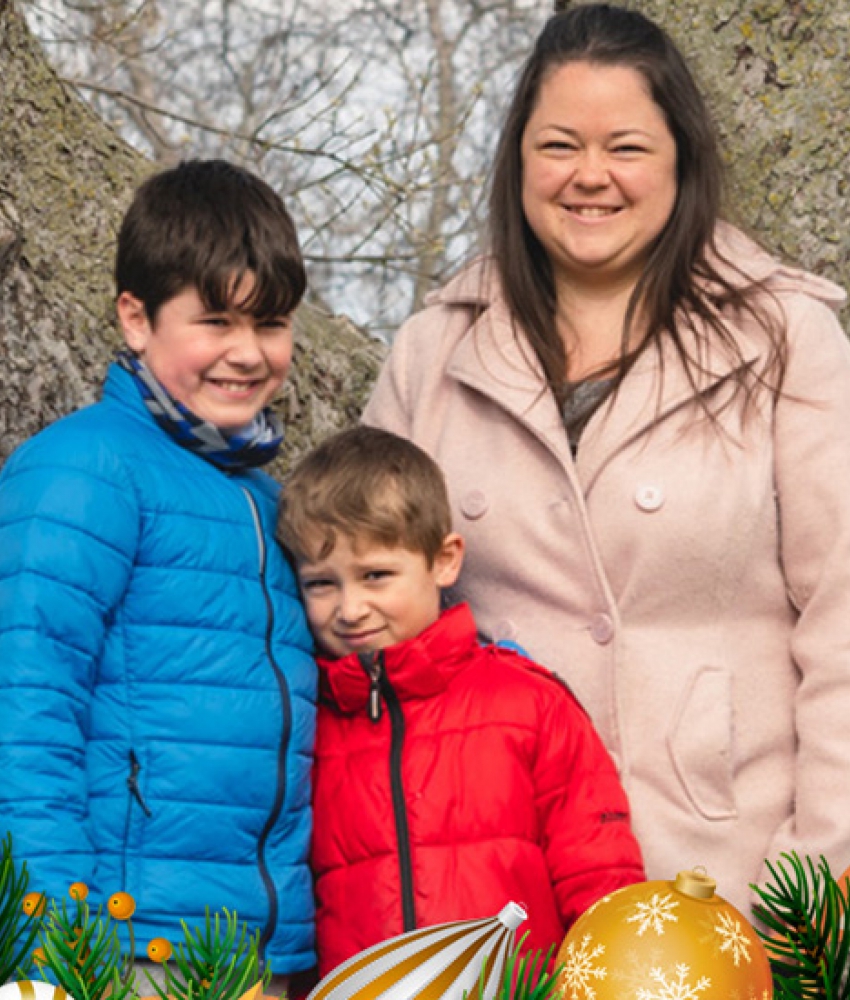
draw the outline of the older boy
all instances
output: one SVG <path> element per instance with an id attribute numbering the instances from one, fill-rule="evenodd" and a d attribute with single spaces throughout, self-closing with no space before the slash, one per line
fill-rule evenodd
<path id="1" fill-rule="evenodd" d="M 138 190 L 119 233 L 116 268 L 118 318 L 128 347 L 109 369 L 102 400 L 44 430 L 10 457 L 0 479 L 0 835 L 11 830 L 15 853 L 29 865 L 33 887 L 62 898 L 73 881 L 85 881 L 96 904 L 121 889 L 136 897 L 134 922 L 140 954 L 152 936 L 182 939 L 181 920 L 197 925 L 209 908 L 226 907 L 260 931 L 263 953 L 279 974 L 309 968 L 314 960 L 312 894 L 307 859 L 310 826 L 309 773 L 314 723 L 315 683 L 311 641 L 291 571 L 273 540 L 276 487 L 257 467 L 273 458 L 283 433 L 267 406 L 287 375 L 292 351 L 292 314 L 304 291 L 305 277 L 294 226 L 280 198 L 260 179 L 223 161 L 194 161 L 152 177 Z"/>
<path id="2" fill-rule="evenodd" d="M 281 502 L 278 536 L 294 557 L 311 628 L 326 658 L 319 660 L 321 691 L 314 777 L 313 867 L 316 878 L 319 969 L 323 975 L 361 949 L 401 932 L 445 921 L 494 915 L 511 899 L 528 909 L 529 949 L 558 944 L 575 917 L 606 893 L 644 877 L 640 851 L 630 829 L 628 806 L 613 766 L 589 720 L 562 683 L 521 656 L 478 641 L 474 621 L 466 604 L 440 613 L 440 590 L 453 584 L 461 568 L 463 541 L 451 528 L 446 486 L 436 464 L 413 443 L 383 431 L 361 426 L 330 439 L 304 459 L 288 480 Z"/>

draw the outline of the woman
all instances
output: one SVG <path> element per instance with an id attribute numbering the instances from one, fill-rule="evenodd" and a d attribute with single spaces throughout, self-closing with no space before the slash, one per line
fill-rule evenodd
<path id="1" fill-rule="evenodd" d="M 622 773 L 650 878 L 669 878 L 682 868 L 703 864 L 732 903 L 749 908 L 749 884 L 761 877 L 763 861 L 790 849 L 827 857 L 839 872 L 850 860 L 850 726 L 850 350 L 833 311 L 845 296 L 835 285 L 780 264 L 719 218 L 721 164 L 708 112 L 684 61 L 664 32 L 637 12 L 591 3 L 551 17 L 521 75 L 497 151 L 491 198 L 491 254 L 460 273 L 399 334 L 363 419 L 412 438 L 438 459 L 448 477 L 457 529 L 467 537 L 468 559 L 458 590 L 491 638 L 514 640 L 568 681 L 593 718 Z"/>

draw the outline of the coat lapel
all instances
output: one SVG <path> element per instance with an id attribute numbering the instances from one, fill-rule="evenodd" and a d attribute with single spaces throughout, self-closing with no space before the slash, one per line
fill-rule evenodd
<path id="1" fill-rule="evenodd" d="M 741 349 L 740 359 L 719 348 L 714 336 L 707 334 L 704 342 L 708 347 L 701 361 L 703 371 L 697 373 L 695 386 L 688 379 L 678 355 L 669 339 L 664 339 L 658 348 L 650 347 L 639 357 L 616 396 L 609 399 L 590 420 L 583 436 L 577 462 L 579 477 L 586 495 L 599 475 L 610 461 L 684 407 L 693 406 L 697 418 L 696 401 L 700 395 L 708 402 L 720 387 L 759 359 L 761 351 L 743 329 L 735 328 L 732 332 Z"/>
<path id="2" fill-rule="evenodd" d="M 523 335 L 516 331 L 503 300 L 495 298 L 455 348 L 448 365 L 448 375 L 492 400 L 545 445 L 565 468 L 572 471 L 574 467 L 561 416 L 552 393 L 547 389 L 539 361 Z"/>
<path id="3" fill-rule="evenodd" d="M 611 460 L 684 406 L 692 405 L 699 394 L 708 397 L 744 367 L 754 364 L 762 353 L 757 343 L 742 325 L 731 330 L 741 350 L 741 357 L 736 359 L 718 345 L 715 337 L 702 330 L 701 342 L 706 345 L 695 387 L 688 381 L 672 342 L 664 338 L 659 348 L 649 348 L 639 357 L 616 396 L 608 400 L 594 415 L 583 434 L 577 460 L 573 461 L 560 413 L 551 392 L 546 389 L 541 365 L 521 332 L 517 330 L 487 265 L 467 270 L 435 297 L 481 309 L 479 317 L 456 347 L 448 363 L 448 375 L 498 404 L 550 450 L 585 497 L 600 473 Z"/>

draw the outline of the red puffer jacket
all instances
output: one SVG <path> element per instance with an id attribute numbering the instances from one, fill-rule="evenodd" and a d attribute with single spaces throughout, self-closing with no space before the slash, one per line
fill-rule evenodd
<path id="1" fill-rule="evenodd" d="M 472 614 L 464 604 L 449 611 L 416 638 L 367 656 L 320 662 L 323 698 L 320 704 L 314 778 L 313 866 L 316 879 L 319 970 L 322 975 L 364 948 L 410 929 L 452 920 L 493 916 L 511 899 L 527 908 L 528 949 L 558 944 L 574 919 L 603 895 L 644 878 L 640 851 L 630 829 L 628 804 L 611 761 L 583 710 L 560 681 L 513 652 L 479 644 Z"/>

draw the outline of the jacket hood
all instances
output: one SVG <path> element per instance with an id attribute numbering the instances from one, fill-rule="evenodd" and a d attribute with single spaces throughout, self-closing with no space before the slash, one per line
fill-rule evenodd
<path id="1" fill-rule="evenodd" d="M 367 712 L 371 681 L 361 656 L 377 659 L 400 701 L 433 697 L 445 689 L 454 677 L 471 662 L 471 655 L 478 641 L 474 619 L 468 605 L 461 604 L 443 612 L 438 620 L 414 638 L 370 654 L 353 654 L 334 660 L 319 659 L 321 699 L 332 703 L 344 713 Z"/>

